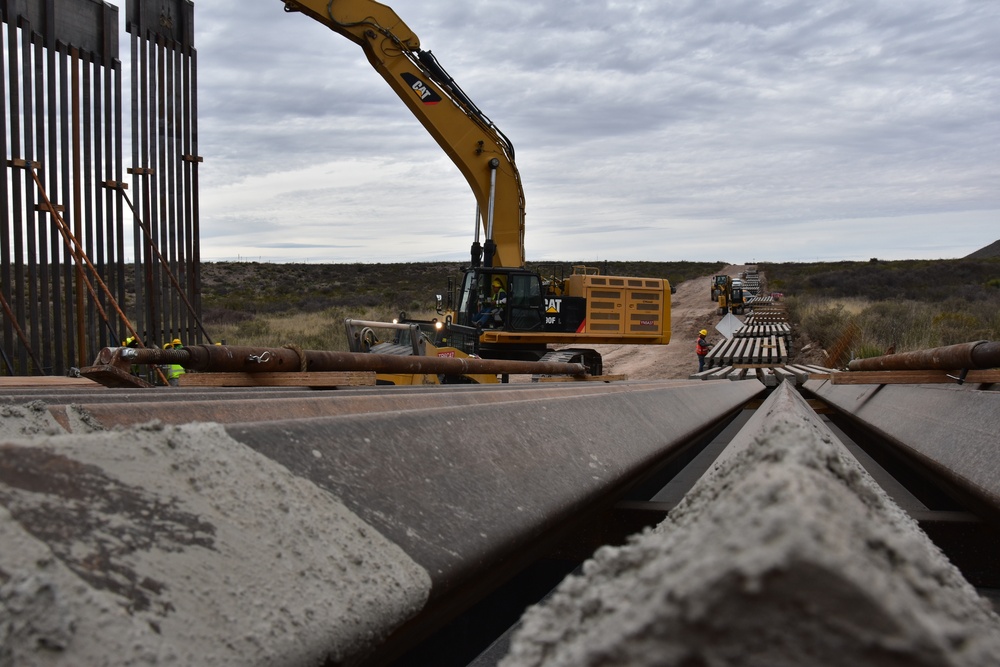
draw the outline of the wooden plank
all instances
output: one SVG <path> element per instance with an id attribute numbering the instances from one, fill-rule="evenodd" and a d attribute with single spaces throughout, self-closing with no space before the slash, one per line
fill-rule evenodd
<path id="1" fill-rule="evenodd" d="M 854 385 L 859 384 L 908 384 L 957 383 L 958 371 L 853 371 L 831 374 L 830 380 L 832 384 Z M 979 370 L 969 371 L 964 381 L 966 384 L 995 383 L 1000 382 L 1000 370 Z"/>
<path id="2" fill-rule="evenodd" d="M 222 372 L 186 373 L 180 377 L 179 385 L 184 387 L 199 386 L 204 387 L 235 386 L 239 387 L 262 386 L 323 387 L 332 386 L 368 386 L 375 385 L 375 372 L 355 371 L 357 372 L 320 372 L 226 373 Z"/>

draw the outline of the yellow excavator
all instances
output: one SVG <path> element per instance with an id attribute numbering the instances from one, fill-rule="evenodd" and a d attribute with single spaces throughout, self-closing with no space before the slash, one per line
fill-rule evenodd
<path id="1" fill-rule="evenodd" d="M 494 359 L 563 361 L 584 364 L 591 375 L 601 375 L 604 367 L 597 351 L 577 346 L 604 344 L 668 344 L 670 337 L 670 285 L 666 279 L 608 276 L 586 267 L 576 267 L 567 275 L 544 274 L 525 268 L 524 245 L 524 196 L 511 142 L 469 98 L 430 51 L 422 50 L 417 36 L 390 7 L 371 0 L 283 0 L 285 11 L 305 14 L 359 45 L 372 65 L 458 167 L 472 189 L 478 207 L 470 263 L 459 284 L 450 286 L 446 297 L 438 296 L 439 322 L 426 322 L 422 328 L 433 348 L 448 347 L 470 355 Z"/>

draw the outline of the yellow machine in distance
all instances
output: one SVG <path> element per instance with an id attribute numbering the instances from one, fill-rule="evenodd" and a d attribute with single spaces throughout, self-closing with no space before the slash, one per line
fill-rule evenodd
<path id="1" fill-rule="evenodd" d="M 371 0 L 283 0 L 287 12 L 302 12 L 359 45 L 372 65 L 457 166 L 474 192 L 477 208 L 470 263 L 459 284 L 439 300 L 438 309 L 445 325 L 442 332 L 431 331 L 446 344 L 467 354 L 496 359 L 525 360 L 558 359 L 584 363 L 594 376 L 603 371 L 600 355 L 596 351 L 575 346 L 601 344 L 668 344 L 670 337 L 670 285 L 665 279 L 602 276 L 587 270 L 560 277 L 545 276 L 526 268 L 524 252 L 524 194 L 511 142 L 463 91 L 430 51 L 422 50 L 416 34 L 387 6 Z M 504 299 L 496 303 L 491 285 L 501 283 Z"/>

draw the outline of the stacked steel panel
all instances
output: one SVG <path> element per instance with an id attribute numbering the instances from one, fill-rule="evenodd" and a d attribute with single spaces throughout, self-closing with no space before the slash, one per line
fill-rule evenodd
<path id="1" fill-rule="evenodd" d="M 131 179 L 136 217 L 142 221 L 134 236 L 135 283 L 145 288 L 138 291 L 135 307 L 136 325 L 148 345 L 158 345 L 178 337 L 186 343 L 203 341 L 198 317 L 200 290 L 199 256 L 198 171 L 196 69 L 193 29 L 193 4 L 188 0 L 171 0 L 144 4 L 137 0 L 128 0 L 126 8 L 127 29 L 131 36 L 132 89 L 131 94 L 132 156 Z"/>
<path id="2" fill-rule="evenodd" d="M 0 0 L 0 48 L 5 54 L 3 85 L 6 104 L 0 119 L 0 141 L 6 169 L 0 184 L 0 259 L 0 375 L 64 374 L 74 366 L 88 365 L 100 349 L 128 337 L 130 325 L 151 345 L 176 335 L 201 341 L 193 325 L 198 307 L 197 174 L 191 3 L 181 0 L 158 3 L 156 23 L 161 30 L 172 24 L 184 25 L 183 39 L 157 46 L 158 60 L 133 62 L 133 80 L 149 81 L 150 76 L 136 68 L 156 68 L 153 98 L 162 112 L 146 124 L 157 129 L 154 135 L 134 136 L 132 145 L 145 159 L 149 149 L 142 144 L 156 140 L 162 178 L 153 190 L 134 175 L 132 188 L 142 196 L 134 214 L 124 181 L 122 76 L 118 37 L 118 8 L 95 0 Z M 133 51 L 151 51 L 146 42 L 160 38 L 149 31 L 134 39 Z M 125 267 L 134 258 L 140 278 L 133 288 Z M 182 286 L 170 289 L 169 275 L 180 275 Z M 133 112 L 133 127 L 147 116 Z M 155 236 L 141 232 L 147 220 Z M 179 298 L 191 306 L 182 311 L 177 305 Z M 129 16 L 141 14 L 130 3 Z"/>

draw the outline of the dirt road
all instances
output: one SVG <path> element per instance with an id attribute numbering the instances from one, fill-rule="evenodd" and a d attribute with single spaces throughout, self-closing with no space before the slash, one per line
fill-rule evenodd
<path id="1" fill-rule="evenodd" d="M 697 372 L 697 360 L 694 349 L 699 330 L 704 328 L 709 331 L 708 341 L 716 343 L 724 339 L 713 328 L 722 319 L 717 314 L 717 306 L 710 299 L 709 287 L 711 276 L 705 276 L 680 283 L 672 296 L 671 321 L 671 343 L 666 346 L 643 346 L 613 345 L 593 346 L 604 356 L 604 373 L 609 374 L 625 374 L 630 379 L 685 379 L 692 373 Z M 744 265 L 731 265 L 720 271 L 734 277 L 747 269 Z"/>

